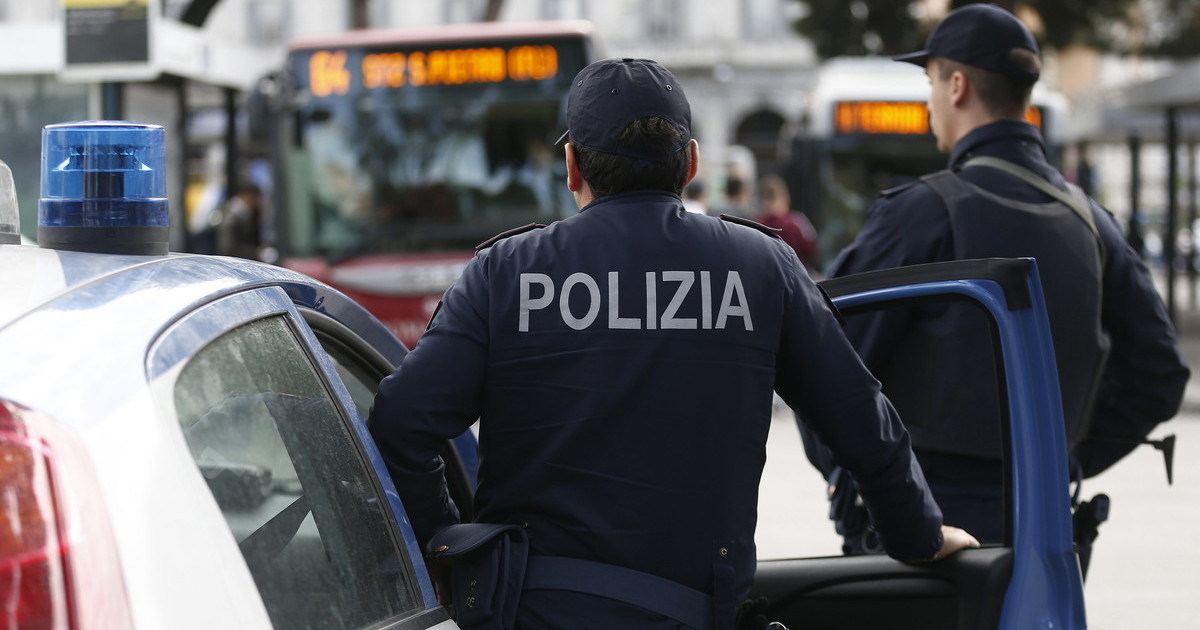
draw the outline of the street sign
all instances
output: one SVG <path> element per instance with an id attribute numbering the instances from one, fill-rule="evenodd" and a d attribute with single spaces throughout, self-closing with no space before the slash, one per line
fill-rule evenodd
<path id="1" fill-rule="evenodd" d="M 130 62 L 144 64 L 150 60 L 149 34 L 150 27 L 149 0 L 65 0 L 66 65 Z"/>

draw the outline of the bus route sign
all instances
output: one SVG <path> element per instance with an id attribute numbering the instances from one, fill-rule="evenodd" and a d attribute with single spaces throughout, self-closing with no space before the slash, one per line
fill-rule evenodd
<path id="1" fill-rule="evenodd" d="M 364 51 L 357 62 L 351 52 L 345 49 L 325 49 L 314 51 L 309 58 L 308 74 L 311 93 L 317 97 L 347 94 L 354 85 L 369 90 L 409 86 L 462 85 L 491 83 L 537 81 L 554 78 L 559 72 L 558 52 L 553 45 L 524 45 L 510 46 L 472 47 L 401 51 Z"/>

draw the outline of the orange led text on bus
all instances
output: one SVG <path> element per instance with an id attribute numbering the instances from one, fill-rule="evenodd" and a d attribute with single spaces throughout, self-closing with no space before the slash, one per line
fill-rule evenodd
<path id="1" fill-rule="evenodd" d="M 850 101 L 836 103 L 835 126 L 837 132 L 845 134 L 859 133 L 874 134 L 925 134 L 929 132 L 928 114 L 925 103 L 912 102 Z"/>
<path id="2" fill-rule="evenodd" d="M 344 50 L 338 51 L 318 51 L 313 54 L 309 62 L 310 88 L 314 96 L 328 96 L 332 94 L 344 95 L 350 90 L 351 76 L 346 66 L 347 54 Z"/>
<path id="3" fill-rule="evenodd" d="M 836 103 L 835 110 L 835 131 L 840 134 L 871 134 L 924 135 L 930 132 L 927 104 L 920 102 L 846 101 Z M 1039 107 L 1030 107 L 1026 115 L 1026 121 L 1040 128 L 1042 127 L 1042 113 Z"/>
<path id="4" fill-rule="evenodd" d="M 520 81 L 544 80 L 556 76 L 559 69 L 556 48 L 548 45 L 523 45 L 506 49 L 497 47 L 434 50 L 428 51 L 371 53 L 364 55 L 361 64 L 361 86 L 367 89 L 394 88 L 405 86 L 458 85 L 482 83 L 499 83 L 507 80 Z M 315 96 L 345 95 L 349 90 L 352 78 L 347 66 L 347 54 L 345 50 L 315 52 L 310 59 L 309 68 L 311 92 Z"/>

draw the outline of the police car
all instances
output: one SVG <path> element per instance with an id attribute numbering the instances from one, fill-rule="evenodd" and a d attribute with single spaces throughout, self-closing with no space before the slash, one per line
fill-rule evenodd
<path id="1" fill-rule="evenodd" d="M 406 348 L 364 309 L 329 287 L 284 269 L 238 259 L 161 253 L 165 248 L 165 223 L 156 216 L 156 168 L 151 127 L 83 124 L 48 130 L 38 246 L 20 244 L 15 204 L 0 202 L 0 487 L 4 497 L 0 530 L 0 580 L 5 598 L 0 617 L 8 628 L 361 628 L 456 628 L 438 602 L 400 501 L 363 423 L 376 383 L 403 358 Z M 125 194 L 120 204 L 71 204 L 73 199 Z"/>
<path id="2" fill-rule="evenodd" d="M 408 352 L 374 317 L 334 289 L 294 272 L 246 260 L 166 253 L 165 201 L 154 137 L 162 128 L 84 123 L 47 129 L 38 246 L 20 244 L 15 206 L 0 199 L 0 484 L 4 499 L 0 541 L 0 580 L 6 594 L 3 620 L 19 628 L 456 628 L 437 599 L 404 510 L 363 422 L 378 383 Z M 996 320 L 1010 399 L 1015 542 L 1010 546 L 970 550 L 937 564 L 908 565 L 878 557 L 760 561 L 755 593 L 770 599 L 769 616 L 793 627 L 898 628 L 1084 628 L 1082 586 L 1070 539 L 1065 450 L 1048 329 L 1032 261 L 984 261 L 872 274 L 825 283 L 845 311 L 893 302 L 954 297 L 979 301 Z M 460 506 L 470 506 L 474 443 L 469 434 L 445 450 L 453 494 Z M 120 203 L 90 203 L 107 195 Z"/>

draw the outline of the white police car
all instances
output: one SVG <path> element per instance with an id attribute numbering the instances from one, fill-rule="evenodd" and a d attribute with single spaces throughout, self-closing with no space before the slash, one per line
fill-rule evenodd
<path id="1" fill-rule="evenodd" d="M 405 514 L 363 422 L 378 380 L 390 372 L 407 350 L 376 319 L 340 293 L 297 273 L 241 259 L 165 254 L 165 220 L 156 225 L 160 162 L 153 153 L 159 128 L 103 123 L 47 128 L 40 228 L 41 247 L 19 244 L 15 207 L 0 202 L 0 412 L 0 624 L 7 628 L 388 628 L 456 628 L 437 601 Z M 91 205 L 73 200 L 137 197 L 137 203 Z"/>

